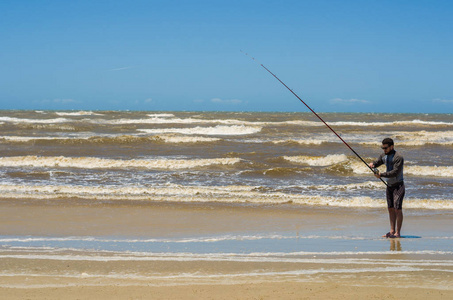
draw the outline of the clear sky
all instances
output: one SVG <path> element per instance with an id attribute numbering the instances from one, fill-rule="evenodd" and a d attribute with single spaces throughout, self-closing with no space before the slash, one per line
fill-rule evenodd
<path id="1" fill-rule="evenodd" d="M 239 1 L 135 1 L 91 1 L 2 0 L 0 4 L 0 109 L 170 110 L 265 111 L 308 111 L 305 107 L 266 71 L 240 51 L 248 52 L 278 76 L 316 111 L 356 112 L 453 113 L 453 1 L 426 0 L 332 1 L 317 0 Z"/>

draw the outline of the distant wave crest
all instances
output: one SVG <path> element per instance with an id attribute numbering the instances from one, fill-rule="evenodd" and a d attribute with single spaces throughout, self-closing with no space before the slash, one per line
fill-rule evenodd
<path id="1" fill-rule="evenodd" d="M 232 135 L 230 136 L 239 135 L 247 135 L 257 133 L 263 129 L 261 127 L 239 126 L 223 126 L 219 125 L 214 127 L 204 127 L 182 128 L 173 128 L 151 129 L 139 129 L 139 131 L 150 134 L 171 133 L 176 133 L 190 135 Z"/>

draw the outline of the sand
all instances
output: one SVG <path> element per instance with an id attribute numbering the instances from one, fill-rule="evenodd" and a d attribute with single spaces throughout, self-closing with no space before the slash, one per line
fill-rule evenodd
<path id="1" fill-rule="evenodd" d="M 99 299 L 216 299 L 453 299 L 453 290 L 444 290 L 414 287 L 398 288 L 398 283 L 379 281 L 370 284 L 367 279 L 362 280 L 354 278 L 348 282 L 340 282 L 332 280 L 321 282 L 275 281 L 271 279 L 265 282 L 256 282 L 245 279 L 240 283 L 230 284 L 226 283 L 220 284 L 215 282 L 207 284 L 199 284 L 195 281 L 187 284 L 179 285 L 164 285 L 154 284 L 150 286 L 144 284 L 140 285 L 122 286 L 117 284 L 92 286 L 75 281 L 65 283 L 69 286 L 63 287 L 28 288 L 0 288 L 0 299 Z"/>
<path id="2" fill-rule="evenodd" d="M 453 291 L 444 291 L 415 288 L 405 288 L 361 287 L 340 285 L 335 283 L 328 284 L 279 282 L 280 283 L 267 283 L 227 285 L 199 285 L 152 287 L 123 287 L 113 286 L 93 287 L 87 286 L 60 288 L 28 289 L 24 290 L 12 289 L 0 289 L 1 294 L 0 298 L 13 300 L 20 299 L 107 299 L 212 299 L 452 299 Z"/>
<path id="3" fill-rule="evenodd" d="M 414 238 L 393 240 L 369 237 L 376 236 L 388 226 L 385 209 L 334 209 L 286 205 L 270 206 L 204 204 L 176 205 L 172 203 L 89 202 L 85 201 L 10 201 L 6 199 L 0 202 L 1 233 L 5 241 L 10 237 L 79 237 L 83 243 L 83 237 L 141 239 L 159 238 L 179 240 L 184 237 L 205 236 L 279 234 L 301 235 L 301 239 L 287 239 L 229 240 L 221 242 L 173 243 L 126 244 L 134 251 L 149 251 L 144 254 L 132 254 L 124 250 L 87 249 L 97 244 L 80 245 L 62 244 L 66 249 L 33 248 L 34 244 L 19 243 L 0 249 L 0 299 L 251 299 L 453 299 L 453 254 L 449 252 L 451 241 L 451 212 L 434 212 L 406 211 L 406 233 L 421 235 Z M 363 239 L 340 238 L 305 238 L 310 235 L 349 236 L 352 229 Z M 284 251 L 283 255 L 275 254 L 269 259 L 250 255 L 251 247 L 260 253 Z M 441 238 L 427 238 L 434 229 Z M 309 251 L 296 255 L 286 253 L 295 251 Z M 103 247 L 108 247 L 110 243 L 99 243 Z M 238 254 L 230 255 L 233 250 Z"/>

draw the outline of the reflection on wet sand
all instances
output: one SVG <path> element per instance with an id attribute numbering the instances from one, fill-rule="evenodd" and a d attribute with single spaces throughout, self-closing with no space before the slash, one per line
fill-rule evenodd
<path id="1" fill-rule="evenodd" d="M 390 239 L 390 251 L 402 251 L 402 248 L 400 239 Z"/>

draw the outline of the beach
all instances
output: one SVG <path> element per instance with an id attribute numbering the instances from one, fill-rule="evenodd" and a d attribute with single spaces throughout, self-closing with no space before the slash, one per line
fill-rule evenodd
<path id="1" fill-rule="evenodd" d="M 384 185 L 331 133 L 308 114 L 280 113 L 122 112 L 62 111 L 1 111 L 0 162 L 0 299 L 383 299 L 450 299 L 453 295 L 453 199 L 451 195 L 453 184 L 452 148 L 453 144 L 453 115 L 369 114 L 326 114 L 325 118 L 369 162 L 380 154 L 380 142 L 386 135 L 395 139 L 396 149 L 404 154 L 407 193 L 404 204 L 403 239 L 387 239 L 382 237 L 389 229 Z"/>
<path id="2" fill-rule="evenodd" d="M 289 207 L 236 206 L 215 204 L 201 205 L 162 203 L 158 204 L 140 203 L 88 203 L 71 200 L 56 203 L 41 202 L 1 203 L 1 218 L 8 226 L 5 234 L 12 238 L 2 241 L 12 246 L 2 249 L 0 264 L 3 273 L 1 290 L 4 299 L 88 299 L 96 297 L 102 299 L 168 299 L 172 298 L 189 299 L 257 299 L 313 299 L 321 297 L 332 299 L 374 297 L 391 299 L 405 297 L 413 299 L 449 299 L 453 294 L 453 255 L 451 251 L 451 238 L 432 236 L 431 232 L 447 235 L 451 224 L 451 214 L 422 215 L 407 211 L 407 227 L 421 235 L 398 239 L 381 239 L 378 235 L 386 220 L 385 211 L 377 209 L 336 209 L 303 207 L 296 209 Z"/>

